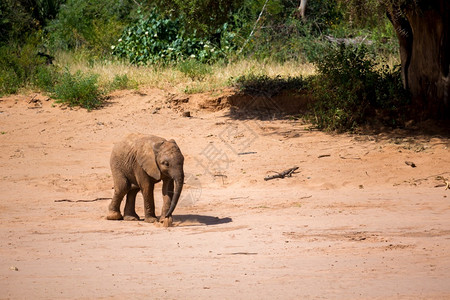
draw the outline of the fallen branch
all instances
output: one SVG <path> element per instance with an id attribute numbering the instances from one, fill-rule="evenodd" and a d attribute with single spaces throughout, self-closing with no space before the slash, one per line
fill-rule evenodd
<path id="1" fill-rule="evenodd" d="M 246 199 L 250 197 L 248 196 L 245 197 L 241 196 L 239 197 L 233 197 L 229 199 L 231 200 L 242 199 Z"/>
<path id="2" fill-rule="evenodd" d="M 264 179 L 265 181 L 277 178 L 280 178 L 291 177 L 292 175 L 299 167 L 295 166 L 296 167 L 291 168 L 280 173 L 276 172 L 278 174 L 267 176 Z"/>
<path id="3" fill-rule="evenodd" d="M 338 156 L 342 159 L 350 159 L 357 160 L 361 160 L 361 158 L 359 157 L 345 157 L 340 155 Z"/>
<path id="4" fill-rule="evenodd" d="M 90 199 L 72 200 L 68 199 L 64 199 L 54 200 L 54 202 L 92 202 L 104 200 L 112 200 L 112 198 L 110 197 L 102 197 L 100 198 Z"/>
<path id="5" fill-rule="evenodd" d="M 252 152 L 254 151 L 250 152 L 241 152 L 237 154 L 239 155 L 244 155 L 255 154 L 258 152 Z"/>

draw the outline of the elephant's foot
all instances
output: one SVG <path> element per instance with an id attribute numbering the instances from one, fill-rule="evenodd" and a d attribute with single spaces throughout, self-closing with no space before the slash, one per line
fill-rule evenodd
<path id="1" fill-rule="evenodd" d="M 107 216 L 107 219 L 110 220 L 122 220 L 123 218 L 123 217 L 120 212 L 114 211 L 110 211 Z"/>
<path id="2" fill-rule="evenodd" d="M 130 215 L 126 215 L 122 218 L 126 221 L 139 221 L 140 219 L 138 215 L 137 214 L 134 214 Z"/>
<path id="3" fill-rule="evenodd" d="M 155 223 L 153 222 L 157 221 L 157 218 L 155 217 L 150 216 L 152 217 L 145 217 L 145 220 L 144 221 L 148 223 Z"/>
<path id="4" fill-rule="evenodd" d="M 171 227 L 173 224 L 173 220 L 172 216 L 165 218 L 161 217 L 160 219 L 160 223 L 164 224 L 163 225 L 163 227 Z"/>
<path id="5" fill-rule="evenodd" d="M 166 213 L 162 213 L 159 217 L 158 220 L 160 223 L 164 223 L 163 222 L 165 218 Z M 172 216 L 169 217 L 172 218 Z"/>

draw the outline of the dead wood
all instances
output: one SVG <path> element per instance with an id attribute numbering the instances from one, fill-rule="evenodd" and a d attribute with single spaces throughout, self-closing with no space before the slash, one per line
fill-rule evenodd
<path id="1" fill-rule="evenodd" d="M 278 173 L 274 175 L 266 176 L 264 179 L 265 181 L 277 178 L 280 178 L 291 177 L 292 175 L 299 167 L 295 166 L 296 167 L 293 167 L 280 173 L 276 172 Z"/>
<path id="2" fill-rule="evenodd" d="M 54 202 L 92 202 L 106 200 L 112 200 L 112 198 L 108 197 L 100 197 L 102 198 L 88 199 L 73 200 L 67 199 L 62 199 L 54 200 Z"/>

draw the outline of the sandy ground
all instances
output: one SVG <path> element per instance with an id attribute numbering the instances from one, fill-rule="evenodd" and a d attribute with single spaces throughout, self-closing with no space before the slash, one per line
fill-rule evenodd
<path id="1" fill-rule="evenodd" d="M 104 108 L 90 112 L 83 109 L 64 108 L 41 95 L 13 96 L 0 99 L 0 299 L 7 299 L 276 299 L 450 299 L 450 191 L 444 183 L 450 179 L 450 140 L 444 136 L 412 134 L 402 131 L 365 135 L 335 135 L 310 130 L 302 121 L 286 119 L 259 120 L 232 113 L 219 98 L 212 108 L 209 96 L 195 95 L 185 99 L 160 90 L 117 92 Z M 174 214 L 174 226 L 169 228 L 143 222 L 109 221 L 105 219 L 109 200 L 94 199 L 112 196 L 112 180 L 109 168 L 109 157 L 113 143 L 129 132 L 149 133 L 176 140 L 185 156 L 186 181 L 182 198 Z M 292 177 L 265 181 L 264 177 L 294 167 L 300 167 Z M 156 195 L 157 214 L 162 202 L 159 186 Z M 138 214 L 143 215 L 142 196 L 137 201 Z M 190 110 L 191 117 L 182 117 L 183 110 Z"/>

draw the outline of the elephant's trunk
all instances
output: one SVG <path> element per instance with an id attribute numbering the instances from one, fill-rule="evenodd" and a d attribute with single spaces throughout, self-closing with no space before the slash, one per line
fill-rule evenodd
<path id="1" fill-rule="evenodd" d="M 184 180 L 184 176 L 181 176 L 181 178 L 176 178 L 178 179 L 174 180 L 174 191 L 171 202 L 170 207 L 168 211 L 165 216 L 166 218 L 171 216 L 178 202 L 183 186 Z"/>

